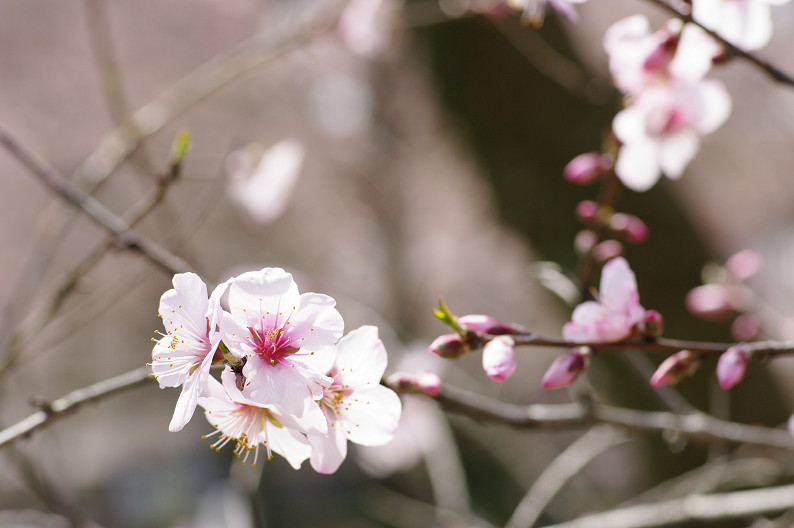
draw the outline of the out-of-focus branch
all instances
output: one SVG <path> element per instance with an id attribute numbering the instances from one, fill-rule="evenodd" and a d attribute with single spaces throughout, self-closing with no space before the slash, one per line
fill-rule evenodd
<path id="1" fill-rule="evenodd" d="M 740 56 L 758 68 L 765 73 L 775 81 L 788 86 L 794 86 L 794 77 L 776 67 L 776 66 L 752 53 L 739 49 L 721 36 L 716 32 L 704 26 L 696 20 L 692 18 L 691 14 L 681 12 L 677 8 L 670 4 L 665 0 L 648 0 L 652 3 L 658 6 L 685 22 L 693 23 L 702 29 L 720 43 L 725 48 L 728 55 L 734 56 Z"/>
<path id="2" fill-rule="evenodd" d="M 216 92 L 242 79 L 252 71 L 305 44 L 318 35 L 335 28 L 345 2 L 335 0 L 330 2 L 290 2 L 289 10 L 279 24 L 270 27 L 264 32 L 225 51 L 181 79 L 167 90 L 132 114 L 127 126 L 120 126 L 106 135 L 95 150 L 73 174 L 73 179 L 82 189 L 91 192 L 107 178 L 135 150 L 142 139 L 153 134 L 195 105 Z"/>
<path id="3" fill-rule="evenodd" d="M 520 428 L 575 428 L 600 423 L 610 424 L 632 431 L 653 433 L 674 432 L 693 441 L 704 443 L 719 441 L 734 444 L 745 444 L 794 450 L 794 438 L 787 431 L 720 420 L 703 413 L 680 415 L 668 412 L 641 411 L 601 404 L 596 402 L 561 404 L 535 404 L 526 406 L 506 403 L 446 385 L 435 398 L 447 411 L 467 416 L 475 420 L 496 422 Z M 404 390 L 394 384 L 391 388 L 397 391 Z"/>
<path id="4" fill-rule="evenodd" d="M 90 216 L 95 222 L 117 237 L 121 247 L 136 250 L 145 256 L 163 270 L 170 274 L 174 274 L 190 270 L 189 264 L 146 237 L 131 229 L 128 224 L 91 196 L 73 186 L 58 172 L 51 166 L 36 158 L 32 153 L 5 130 L 0 127 L 0 143 L 25 166 L 44 183 L 70 204 L 80 209 Z"/>
<path id="5" fill-rule="evenodd" d="M 59 311 L 67 297 L 73 292 L 81 280 L 102 258 L 110 250 L 116 245 L 118 237 L 111 234 L 62 277 L 60 281 L 55 285 L 47 303 L 41 311 L 35 312 L 13 331 L 6 347 L 0 347 L 0 376 L 15 362 L 25 343 L 51 321 Z M 183 154 L 173 159 L 167 172 L 157 178 L 157 182 L 150 192 L 127 212 L 124 220 L 131 229 L 150 214 L 163 200 L 169 187 L 178 177 L 181 172 Z"/>
<path id="6" fill-rule="evenodd" d="M 705 494 L 691 495 L 678 499 L 618 509 L 586 516 L 569 522 L 547 526 L 544 528 L 648 528 L 668 526 L 684 522 L 701 521 L 716 521 L 732 519 L 738 519 L 782 511 L 794 507 L 794 484 L 755 490 L 716 494 Z"/>
<path id="7" fill-rule="evenodd" d="M 541 513 L 567 482 L 592 460 L 605 451 L 628 440 L 627 436 L 609 426 L 599 426 L 591 429 L 569 446 L 550 464 L 546 468 L 536 480 L 514 511 L 504 528 L 529 528 L 535 525 Z"/>
<path id="8" fill-rule="evenodd" d="M 50 424 L 74 411 L 85 403 L 100 401 L 110 396 L 142 385 L 154 379 L 149 375 L 152 370 L 148 367 L 142 367 L 137 369 L 74 391 L 58 399 L 51 402 L 38 403 L 41 410 L 12 426 L 0 432 L 0 448 L 30 434 L 39 429 Z"/>

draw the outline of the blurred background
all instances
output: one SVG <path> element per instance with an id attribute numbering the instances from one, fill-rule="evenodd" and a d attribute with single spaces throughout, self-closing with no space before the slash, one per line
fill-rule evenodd
<path id="1" fill-rule="evenodd" d="M 609 25 L 630 14 L 645 12 L 658 28 L 665 14 L 638 0 L 594 0 L 579 7 L 580 21 L 575 24 L 550 13 L 539 31 L 521 24 L 517 15 L 495 1 L 439 0 L 372 1 L 373 10 L 338 20 L 347 3 L 329 0 L 0 0 L 0 125 L 76 184 L 89 189 L 111 210 L 130 219 L 169 169 L 171 144 L 181 129 L 189 131 L 192 143 L 180 176 L 137 228 L 191 263 L 211 283 L 244 271 L 279 265 L 293 273 L 302 290 L 334 296 L 349 330 L 374 323 L 389 350 L 390 370 L 437 371 L 446 383 L 519 404 L 567 402 L 584 392 L 612 404 L 656 410 L 665 408 L 646 378 L 663 357 L 635 353 L 599 358 L 573 389 L 541 393 L 539 379 L 560 350 L 520 349 L 516 375 L 497 386 L 482 373 L 479 354 L 448 362 L 427 354 L 427 344 L 446 330 L 430 313 L 440 294 L 456 314 L 485 313 L 557 337 L 572 308 L 542 286 L 539 277 L 573 274 L 577 264 L 575 205 L 598 191 L 564 182 L 561 170 L 576 154 L 597 149 L 621 101 L 611 84 L 600 40 Z M 317 475 L 307 464 L 297 473 L 279 456 L 254 470 L 208 448 L 210 427 L 200 414 L 179 434 L 167 428 L 179 392 L 149 385 L 93 405 L 0 452 L 0 526 L 227 527 L 336 527 L 501 526 L 550 461 L 586 431 L 520 430 L 444 414 L 427 399 L 405 396 L 403 426 L 392 445 L 353 450 L 336 475 Z M 705 141 L 680 182 L 663 181 L 647 193 L 622 192 L 617 209 L 640 216 L 651 230 L 648 242 L 624 250 L 637 275 L 642 304 L 664 313 L 668 337 L 730 341 L 730 322 L 704 322 L 685 311 L 684 296 L 702 282 L 702 267 L 748 247 L 763 254 L 764 266 L 751 283 L 762 336 L 794 340 L 794 183 L 794 89 L 775 83 L 745 61 L 734 60 L 713 70 L 733 96 L 733 115 Z M 144 365 L 150 358 L 159 298 L 172 279 L 133 251 L 109 250 L 82 274 L 67 297 L 57 296 L 65 281 L 105 240 L 106 233 L 57 198 L 4 150 L 0 150 L 0 298 L 3 304 L 0 397 L 0 427 L 6 428 L 37 410 L 33 404 Z M 568 483 L 539 519 L 540 526 L 626 503 L 674 477 L 688 476 L 705 491 L 749 486 L 748 481 L 704 483 L 695 468 L 731 458 L 753 460 L 744 477 L 766 484 L 792 481 L 794 457 L 638 435 L 604 452 Z M 792 363 L 784 359 L 751 368 L 747 379 L 729 394 L 717 391 L 711 363 L 679 386 L 689 404 L 727 419 L 778 427 L 792 414 Z M 774 37 L 761 54 L 788 72 L 794 71 L 794 5 L 774 8 Z M 281 179 L 251 182 L 264 151 Z"/>

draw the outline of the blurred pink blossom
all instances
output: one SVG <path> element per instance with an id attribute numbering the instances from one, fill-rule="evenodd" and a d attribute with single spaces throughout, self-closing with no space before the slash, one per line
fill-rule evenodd
<path id="1" fill-rule="evenodd" d="M 725 266 L 726 270 L 738 281 L 746 281 L 757 273 L 763 265 L 763 256 L 758 252 L 751 249 L 745 249 L 734 254 L 726 261 Z"/>
<path id="2" fill-rule="evenodd" d="M 226 162 L 226 168 L 229 179 L 228 193 L 250 216 L 257 223 L 266 224 L 274 221 L 282 215 L 288 204 L 299 175 L 306 151 L 301 143 L 294 139 L 285 139 L 273 145 L 257 158 L 257 147 L 253 145 L 231 153 Z"/>
<path id="3" fill-rule="evenodd" d="M 606 263 L 603 268 L 599 292 L 597 301 L 588 301 L 577 306 L 572 315 L 572 320 L 564 325 L 562 333 L 564 339 L 574 342 L 616 342 L 631 336 L 636 326 L 644 321 L 645 309 L 640 305 L 635 276 L 624 258 L 618 257 Z"/>
<path id="4" fill-rule="evenodd" d="M 730 97 L 721 82 L 711 80 L 695 81 L 676 79 L 667 84 L 647 87 L 636 98 L 633 104 L 617 114 L 613 121 L 613 131 L 623 144 L 619 152 L 615 168 L 616 174 L 626 186 L 636 191 L 647 191 L 657 182 L 661 172 L 673 180 L 679 178 L 699 149 L 700 137 L 717 129 L 728 117 L 731 107 Z"/>
<path id="5" fill-rule="evenodd" d="M 390 43 L 393 23 L 399 5 L 393 0 L 351 0 L 348 4 L 340 18 L 338 28 L 339 34 L 344 43 L 350 51 L 365 58 L 372 58 L 384 52 Z"/>

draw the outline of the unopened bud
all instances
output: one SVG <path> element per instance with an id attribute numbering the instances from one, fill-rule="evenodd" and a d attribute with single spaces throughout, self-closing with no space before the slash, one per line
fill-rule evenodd
<path id="1" fill-rule="evenodd" d="M 568 385 L 575 381 L 580 374 L 588 365 L 593 354 L 591 347 L 582 346 L 572 349 L 570 352 L 558 357 L 544 374 L 541 385 L 545 389 L 557 389 Z"/>
<path id="2" fill-rule="evenodd" d="M 740 345 L 731 347 L 720 356 L 716 369 L 718 380 L 720 385 L 724 390 L 728 390 L 739 382 L 743 377 L 751 358 L 751 353 L 745 346 Z"/>
<path id="3" fill-rule="evenodd" d="M 469 348 L 459 334 L 446 334 L 440 336 L 434 340 L 428 348 L 430 352 L 446 359 L 454 359 L 462 356 L 469 352 Z"/>
<path id="4" fill-rule="evenodd" d="M 563 174 L 566 180 L 575 184 L 584 185 L 592 183 L 602 178 L 610 170 L 611 166 L 610 160 L 598 152 L 589 152 L 577 156 L 567 164 L 563 170 Z"/>
<path id="5" fill-rule="evenodd" d="M 516 366 L 514 355 L 514 340 L 508 336 L 498 336 L 490 341 L 484 346 L 482 359 L 484 371 L 493 382 L 500 383 L 508 378 L 514 373 Z"/>
<path id="6" fill-rule="evenodd" d="M 419 391 L 427 396 L 434 397 L 438 395 L 441 389 L 441 379 L 437 374 L 427 371 L 423 371 L 416 374 L 416 386 Z"/>
<path id="7" fill-rule="evenodd" d="M 616 235 L 621 237 L 626 241 L 632 244 L 640 244 L 646 241 L 649 236 L 649 230 L 645 223 L 639 218 L 633 215 L 622 213 L 616 213 L 610 218 L 609 227 Z"/>
<path id="8" fill-rule="evenodd" d="M 439 394 L 441 387 L 441 381 L 437 374 L 427 371 L 423 371 L 417 373 L 397 372 L 388 376 L 385 381 L 387 386 L 398 392 L 411 392 L 424 394 L 431 397 L 435 397 Z"/>
<path id="9" fill-rule="evenodd" d="M 651 378 L 650 384 L 655 387 L 661 387 L 676 383 L 685 377 L 689 376 L 694 373 L 702 361 L 699 356 L 687 350 L 683 350 L 670 356 L 662 362 Z"/>
<path id="10" fill-rule="evenodd" d="M 599 262 L 603 263 L 608 261 L 623 254 L 623 244 L 615 240 L 605 240 L 597 244 L 593 249 L 593 257 Z"/>
<path id="11" fill-rule="evenodd" d="M 506 323 L 488 315 L 471 314 L 462 316 L 457 319 L 459 324 L 469 330 L 486 334 L 495 335 L 513 335 L 526 333 L 526 329 L 517 324 Z"/>
<path id="12" fill-rule="evenodd" d="M 719 284 L 704 284 L 693 289 L 687 294 L 685 302 L 687 309 L 694 315 L 706 319 L 718 321 L 729 319 L 738 313 L 741 302 L 741 293 L 736 287 Z"/>
<path id="13" fill-rule="evenodd" d="M 585 200 L 576 205 L 575 214 L 576 218 L 587 226 L 595 226 L 598 214 L 599 206 L 596 202 L 589 200 Z"/>
<path id="14" fill-rule="evenodd" d="M 661 336 L 663 332 L 663 317 L 657 310 L 647 310 L 644 317 L 644 336 L 651 338 L 656 338 Z"/>
<path id="15" fill-rule="evenodd" d="M 746 249 L 738 252 L 729 258 L 725 264 L 725 268 L 736 280 L 741 282 L 750 278 L 759 271 L 763 264 L 763 258 L 759 252 L 750 249 Z"/>

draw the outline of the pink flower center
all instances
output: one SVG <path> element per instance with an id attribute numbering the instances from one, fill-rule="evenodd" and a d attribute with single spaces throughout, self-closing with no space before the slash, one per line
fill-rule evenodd
<path id="1" fill-rule="evenodd" d="M 260 330 L 250 327 L 248 328 L 252 338 L 252 345 L 254 352 L 271 365 L 274 366 L 291 355 L 297 352 L 300 348 L 291 345 L 292 338 L 286 334 L 285 328 L 263 328 Z"/>

